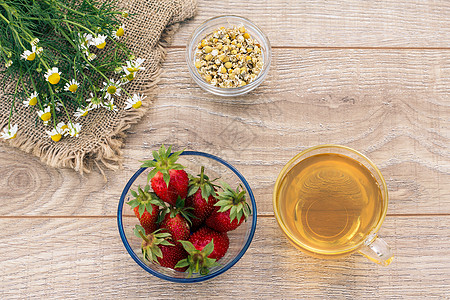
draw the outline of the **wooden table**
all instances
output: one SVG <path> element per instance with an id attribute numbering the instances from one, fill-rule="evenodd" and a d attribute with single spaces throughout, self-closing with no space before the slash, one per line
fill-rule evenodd
<path id="1" fill-rule="evenodd" d="M 108 183 L 104 183 L 102 175 L 94 173 L 82 177 L 70 169 L 51 169 L 30 155 L 0 144 L 0 243 L 0 299 L 94 298 L 103 299 L 222 297 L 282 299 L 295 298 L 450 298 L 450 3 L 446 0 L 424 1 L 413 0 L 347 1 L 253 1 L 250 8 L 247 1 L 203 1 L 199 3 L 198 15 L 180 29 L 168 50 L 163 76 L 152 108 L 138 125 L 129 130 L 124 151 L 124 170 L 106 172 Z M 241 260 L 227 272 L 208 282 L 192 285 L 168 283 L 146 273 L 127 254 L 118 235 L 116 219 L 117 204 L 124 184 L 140 165 L 138 161 L 149 157 L 162 143 L 180 148 L 211 152 L 228 160 L 240 170 L 252 186 L 258 206 L 258 227 L 250 248 Z M 282 235 L 273 216 L 271 194 L 277 174 L 289 159 L 304 148 L 323 143 L 337 143 L 355 148 L 367 155 L 379 166 L 386 179 L 390 195 L 388 214 L 380 232 L 397 256 L 390 267 L 381 267 L 356 254 L 337 260 L 320 260 L 307 256 L 293 248 Z M 268 35 L 273 47 L 273 63 L 267 79 L 258 89 L 246 96 L 228 99 L 213 96 L 201 90 L 188 75 L 184 54 L 187 38 L 196 26 L 207 18 L 223 14 L 245 15 L 261 26 Z"/>

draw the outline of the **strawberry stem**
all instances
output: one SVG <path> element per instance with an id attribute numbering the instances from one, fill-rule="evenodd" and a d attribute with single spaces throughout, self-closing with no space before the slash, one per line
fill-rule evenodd
<path id="1" fill-rule="evenodd" d="M 150 240 L 143 234 L 141 230 L 138 231 L 140 236 L 142 237 L 144 241 L 148 243 Z"/>
<path id="2" fill-rule="evenodd" d="M 200 184 L 203 184 L 204 182 L 204 166 L 201 166 L 200 182 Z"/>

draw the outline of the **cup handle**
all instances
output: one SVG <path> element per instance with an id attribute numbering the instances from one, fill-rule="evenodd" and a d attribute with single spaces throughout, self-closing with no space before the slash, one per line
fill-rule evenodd
<path id="1" fill-rule="evenodd" d="M 386 242 L 375 234 L 366 240 L 364 244 L 359 250 L 359 252 L 370 260 L 376 263 L 384 266 L 388 266 L 392 261 L 394 257 L 392 252 L 390 248 Z"/>

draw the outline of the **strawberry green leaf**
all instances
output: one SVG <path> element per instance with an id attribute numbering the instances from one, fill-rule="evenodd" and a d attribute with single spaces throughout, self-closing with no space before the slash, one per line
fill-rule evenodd
<path id="1" fill-rule="evenodd" d="M 133 209 L 137 206 L 138 206 L 140 202 L 139 201 L 138 199 L 134 199 L 128 202 L 126 203 L 131 206 L 132 210 Z"/>
<path id="2" fill-rule="evenodd" d="M 130 192 L 132 196 L 136 198 L 138 195 L 135 191 L 130 189 Z"/>
<path id="3" fill-rule="evenodd" d="M 153 247 L 152 250 L 153 250 L 152 253 L 153 254 L 158 257 L 161 258 L 163 258 L 163 255 L 161 249 L 157 246 L 155 247 Z"/>
<path id="4" fill-rule="evenodd" d="M 194 253 L 192 252 L 198 251 L 191 242 L 187 241 L 179 240 L 179 241 L 182 245 L 185 250 L 189 253 Z"/>
<path id="5" fill-rule="evenodd" d="M 155 176 L 158 171 L 155 167 L 154 169 L 149 172 L 147 176 L 147 182 L 150 182 L 153 177 Z"/>
<path id="6" fill-rule="evenodd" d="M 153 150 L 152 152 L 153 156 L 154 159 L 158 161 L 159 159 L 160 161 L 160 157 L 157 151 Z"/>
<path id="7" fill-rule="evenodd" d="M 145 192 L 149 192 L 150 188 L 150 187 L 147 183 L 144 189 Z"/>
<path id="8" fill-rule="evenodd" d="M 148 202 L 145 207 L 148 212 L 148 213 L 152 214 L 153 208 L 151 203 L 149 202 Z"/>
<path id="9" fill-rule="evenodd" d="M 213 238 L 210 243 L 209 243 L 203 248 L 201 252 L 203 252 L 205 256 L 206 257 L 210 255 L 213 252 L 214 248 Z"/>
<path id="10" fill-rule="evenodd" d="M 161 172 L 163 173 L 163 177 L 164 181 L 165 182 L 167 187 L 169 186 L 170 176 L 167 172 L 167 171 L 165 172 Z"/>
<path id="11" fill-rule="evenodd" d="M 139 225 L 135 225 L 135 229 L 134 227 L 133 231 L 136 237 L 137 236 L 138 238 L 142 238 L 140 234 L 139 233 L 140 230 L 142 233 L 145 233 L 145 229 L 141 226 Z"/>
<path id="12" fill-rule="evenodd" d="M 142 213 L 143 214 L 145 210 L 145 206 L 142 202 L 141 204 L 140 202 L 138 211 L 140 216 L 141 217 L 142 217 Z"/>
<path id="13" fill-rule="evenodd" d="M 198 188 L 199 187 L 195 185 L 191 185 L 189 188 L 187 197 L 189 197 L 193 195 L 197 192 Z"/>
<path id="14" fill-rule="evenodd" d="M 179 261 L 175 266 L 175 268 L 183 268 L 189 266 L 189 263 L 187 259 L 183 259 Z"/>

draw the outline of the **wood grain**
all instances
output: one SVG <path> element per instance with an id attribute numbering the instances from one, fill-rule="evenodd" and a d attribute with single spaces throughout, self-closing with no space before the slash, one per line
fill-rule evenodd
<path id="1" fill-rule="evenodd" d="M 442 255 L 450 242 L 450 217 L 415 217 L 411 218 L 387 218 L 380 233 L 390 244 L 396 256 L 390 267 L 382 267 L 374 264 L 357 254 L 337 260 L 320 260 L 306 256 L 289 244 L 282 234 L 273 218 L 259 218 L 255 237 L 246 254 L 234 267 L 220 276 L 204 283 L 188 285 L 169 283 L 148 274 L 131 259 L 122 244 L 118 234 L 115 218 L 99 219 L 60 218 L 28 219 L 0 219 L 0 226 L 9 230 L 0 232 L 0 240 L 3 246 L 0 250 L 2 277 L 0 284 L 0 297 L 4 299 L 43 298 L 47 299 L 66 298 L 120 299 L 131 298 L 144 298 L 173 299 L 197 297 L 230 298 L 230 292 L 250 298 L 275 299 L 282 293 L 284 299 L 299 298 L 360 298 L 411 297 L 444 298 L 450 287 L 450 256 Z"/>
<path id="2" fill-rule="evenodd" d="M 0 215 L 41 215 L 45 216 L 70 215 L 114 215 L 122 189 L 127 181 L 140 165 L 139 160 L 151 158 L 151 150 L 158 148 L 160 144 L 173 144 L 175 148 L 210 152 L 228 160 L 240 170 L 254 188 L 260 214 L 272 214 L 271 196 L 274 182 L 283 165 L 298 152 L 310 146 L 323 143 L 339 143 L 358 149 L 367 155 L 379 166 L 387 181 L 390 194 L 389 214 L 450 213 L 450 125 L 450 52 L 398 50 L 392 51 L 358 50 L 323 50 L 275 49 L 273 59 L 274 63 L 266 82 L 251 94 L 233 99 L 218 98 L 201 90 L 186 73 L 182 49 L 171 49 L 168 54 L 158 94 L 150 111 L 140 124 L 129 130 L 124 151 L 124 171 L 108 172 L 108 184 L 103 182 L 101 175 L 94 173 L 82 177 L 69 170 L 58 170 L 46 167 L 28 154 L 0 145 L 0 199 L 5 205 L 0 206 Z"/>
<path id="3" fill-rule="evenodd" d="M 199 24 L 212 17 L 232 14 L 246 17 L 256 23 L 266 34 L 274 46 L 325 47 L 406 47 L 410 48 L 425 47 L 450 47 L 450 4 L 447 0 L 425 1 L 416 0 L 410 1 L 392 1 L 388 0 L 372 1 L 316 1 L 312 0 L 300 1 L 279 0 L 275 1 L 255 0 L 250 4 L 244 1 L 226 0 L 222 1 L 199 1 L 198 13 L 193 20 L 184 24 L 174 39 L 173 45 L 185 46 L 190 35 Z"/>

